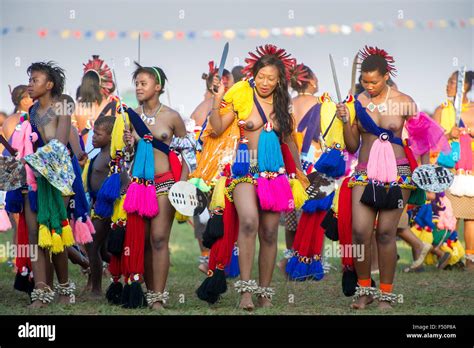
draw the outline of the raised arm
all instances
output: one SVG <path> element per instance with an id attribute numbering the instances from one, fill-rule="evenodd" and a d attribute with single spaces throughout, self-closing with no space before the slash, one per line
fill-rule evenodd
<path id="1" fill-rule="evenodd" d="M 218 77 L 214 77 L 213 84 L 218 87 L 218 91 L 214 93 L 211 112 L 209 122 L 212 127 L 213 132 L 215 136 L 220 136 L 232 123 L 234 119 L 234 113 L 232 110 L 224 115 L 220 115 L 220 106 L 224 96 L 225 92 L 225 88 L 223 84 L 219 81 Z"/>

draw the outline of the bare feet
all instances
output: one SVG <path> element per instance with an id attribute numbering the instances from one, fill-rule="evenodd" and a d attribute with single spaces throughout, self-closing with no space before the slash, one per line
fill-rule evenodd
<path id="1" fill-rule="evenodd" d="M 239 306 L 239 308 L 244 310 L 247 311 L 253 311 L 253 310 L 255 307 L 252 301 L 252 294 L 247 292 L 243 292 L 241 296 L 241 300 Z"/>
<path id="2" fill-rule="evenodd" d="M 258 297 L 258 306 L 262 308 L 269 308 L 273 307 L 273 305 L 270 300 L 265 297 Z"/>
<path id="3" fill-rule="evenodd" d="M 381 310 L 390 310 L 394 308 L 389 304 L 391 303 L 384 301 L 383 301 L 379 301 L 378 308 Z"/>
<path id="4" fill-rule="evenodd" d="M 410 269 L 414 270 L 420 267 L 423 263 L 427 255 L 431 249 L 433 245 L 426 243 L 422 243 L 421 247 L 415 250 L 415 259 L 410 267 Z"/>
<path id="5" fill-rule="evenodd" d="M 206 263 L 200 263 L 198 267 L 199 270 L 205 274 L 209 273 L 208 272 L 208 264 Z"/>
<path id="6" fill-rule="evenodd" d="M 288 275 L 286 271 L 286 267 L 288 262 L 288 259 L 284 258 L 279 261 L 278 260 L 277 264 L 276 264 L 282 275 L 286 278 L 288 277 Z"/>
<path id="7" fill-rule="evenodd" d="M 37 300 L 35 301 L 33 301 L 29 306 L 28 304 L 28 308 L 33 309 L 43 308 L 48 306 L 48 304 L 41 302 L 43 301 Z"/>
<path id="8" fill-rule="evenodd" d="M 365 295 L 360 297 L 355 301 L 355 302 L 351 304 L 351 308 L 354 309 L 365 309 L 365 307 L 373 302 L 373 298 L 374 297 Z"/>
<path id="9" fill-rule="evenodd" d="M 164 307 L 162 302 L 156 302 L 152 304 L 151 309 L 154 310 L 160 311 L 165 309 L 165 307 Z"/>
<path id="10" fill-rule="evenodd" d="M 66 305 L 68 304 L 72 304 L 72 298 L 68 295 L 59 295 L 58 298 L 58 303 Z"/>
<path id="11" fill-rule="evenodd" d="M 471 258 L 466 258 L 465 270 L 468 271 L 473 272 L 474 270 L 474 260 L 469 259 Z"/>
<path id="12" fill-rule="evenodd" d="M 438 269 L 444 269 L 449 263 L 451 257 L 451 253 L 449 252 L 445 252 L 441 258 L 439 260 L 437 266 Z"/>

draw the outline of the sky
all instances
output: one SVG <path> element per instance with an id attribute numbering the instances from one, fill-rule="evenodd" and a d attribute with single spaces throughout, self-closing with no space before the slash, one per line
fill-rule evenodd
<path id="1" fill-rule="evenodd" d="M 82 76 L 82 65 L 94 54 L 98 54 L 110 65 L 114 65 L 121 94 L 133 100 L 132 72 L 134 60 L 138 60 L 138 40 L 129 37 L 103 40 L 89 39 L 61 38 L 60 33 L 64 30 L 134 32 L 194 31 L 198 33 L 194 39 L 168 40 L 153 37 L 141 40 L 140 61 L 141 65 L 156 65 L 161 67 L 168 77 L 168 93 L 162 96 L 162 101 L 179 111 L 183 117 L 188 117 L 203 98 L 206 86 L 200 75 L 208 70 L 208 60 L 219 60 L 225 42 L 229 40 L 230 48 L 226 68 L 231 69 L 234 65 L 243 64 L 248 52 L 265 43 L 271 43 L 284 48 L 299 61 L 309 66 L 318 76 L 321 93 L 326 91 L 335 96 L 328 55 L 333 54 L 342 92 L 350 88 L 352 58 L 363 45 L 375 45 L 384 49 L 394 56 L 398 73 L 395 80 L 400 90 L 412 96 L 422 109 L 430 112 L 445 99 L 445 85 L 450 74 L 462 65 L 474 70 L 474 0 L 416 0 L 406 1 L 360 0 L 356 1 L 342 0 L 327 1 L 311 0 L 218 0 L 172 0 L 134 0 L 87 0 L 83 1 L 37 0 L 0 0 L 0 110 L 12 112 L 12 106 L 8 86 L 28 83 L 26 68 L 34 61 L 54 60 L 67 71 L 66 92 L 74 96 Z M 202 37 L 203 31 L 232 29 L 238 32 L 252 28 L 274 28 L 340 25 L 352 25 L 361 21 L 377 24 L 373 32 L 352 32 L 348 34 L 319 33 L 301 36 L 237 37 L 233 39 L 218 39 Z M 393 23 L 399 19 L 420 22 L 447 20 L 447 28 L 398 28 Z M 451 26 L 449 20 L 467 19 L 467 27 Z M 37 32 L 42 29 L 48 29 L 48 35 L 41 39 Z"/>

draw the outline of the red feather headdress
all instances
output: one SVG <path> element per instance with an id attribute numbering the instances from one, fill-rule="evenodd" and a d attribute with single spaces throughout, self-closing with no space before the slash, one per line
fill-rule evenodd
<path id="1" fill-rule="evenodd" d="M 304 68 L 304 64 L 296 64 L 296 62 L 290 70 L 290 80 L 296 82 L 300 87 L 304 82 L 308 82 L 310 81 L 309 76 L 309 71 Z"/>
<path id="2" fill-rule="evenodd" d="M 393 56 L 391 56 L 384 50 L 377 47 L 373 47 L 365 45 L 364 49 L 363 49 L 359 51 L 359 57 L 362 61 L 366 59 L 368 57 L 372 55 L 378 55 L 385 59 L 387 63 L 387 69 L 390 74 L 390 75 L 395 76 L 397 71 L 393 63 L 395 62 Z"/>
<path id="3" fill-rule="evenodd" d="M 291 54 L 287 53 L 285 49 L 279 48 L 272 44 L 266 44 L 265 46 L 261 46 L 257 47 L 256 53 L 249 52 L 250 57 L 245 59 L 247 65 L 242 69 L 242 73 L 246 74 L 248 77 L 252 77 L 252 70 L 255 64 L 263 57 L 269 55 L 273 55 L 278 59 L 282 61 L 285 66 L 286 75 L 286 79 L 290 81 L 290 69 L 296 64 L 296 60 L 294 58 L 290 58 Z"/>
<path id="4" fill-rule="evenodd" d="M 103 60 L 99 58 L 99 55 L 93 55 L 91 59 L 84 65 L 84 74 L 90 71 L 94 71 L 99 77 L 99 84 L 101 88 L 101 93 L 106 96 L 110 95 L 111 92 L 114 86 L 112 72 L 108 65 Z"/>

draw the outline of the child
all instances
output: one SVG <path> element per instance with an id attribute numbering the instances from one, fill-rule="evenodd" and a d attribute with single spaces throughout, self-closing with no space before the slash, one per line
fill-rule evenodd
<path id="1" fill-rule="evenodd" d="M 111 159 L 110 153 L 111 141 L 111 136 L 115 121 L 115 117 L 105 116 L 97 119 L 94 124 L 93 138 L 92 143 L 95 149 L 101 149 L 98 154 L 90 160 L 87 170 L 87 187 L 91 200 L 93 209 L 99 191 L 109 173 L 109 163 Z M 93 238 L 93 242 L 86 245 L 86 248 L 89 259 L 91 273 L 90 278 L 90 289 L 92 297 L 102 297 L 102 282 L 103 260 L 107 262 L 109 258 L 107 253 L 104 253 L 106 240 L 111 228 L 111 222 L 110 217 L 104 218 L 92 213 L 92 221 L 95 228 L 96 232 Z M 127 176 L 124 171 L 121 176 L 121 180 L 122 184 L 126 184 Z"/>

